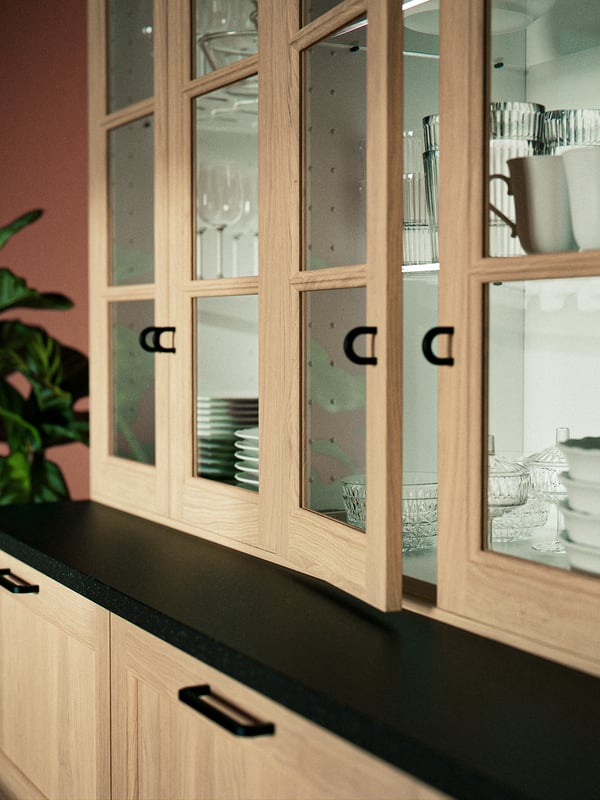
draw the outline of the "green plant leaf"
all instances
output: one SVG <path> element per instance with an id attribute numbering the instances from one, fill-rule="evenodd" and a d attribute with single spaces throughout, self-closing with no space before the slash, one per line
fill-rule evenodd
<path id="1" fill-rule="evenodd" d="M 0 458 L 0 505 L 6 505 L 30 502 L 31 492 L 31 479 L 30 464 L 24 452 L 17 452 Z"/>
<path id="2" fill-rule="evenodd" d="M 16 371 L 20 372 L 29 380 L 37 385 L 50 386 L 59 386 L 62 378 L 61 345 L 41 328 L 27 325 L 17 320 L 1 320 L 0 325 L 0 374 L 8 375 Z"/>
<path id="3" fill-rule="evenodd" d="M 7 267 L 1 267 L 0 272 L 0 312 L 15 308 L 30 308 L 54 310 L 66 310 L 73 307 L 73 302 L 67 296 L 57 293 L 42 293 L 28 286 L 25 280 L 17 276 Z"/>
<path id="4" fill-rule="evenodd" d="M 49 502 L 69 499 L 69 492 L 60 468 L 46 458 L 46 448 L 74 442 L 89 443 L 89 413 L 74 410 L 74 404 L 89 392 L 88 358 L 75 348 L 63 346 L 43 329 L 14 320 L 0 320 L 0 441 L 8 446 L 9 454 L 0 457 L 0 504 Z M 0 268 L 0 312 L 17 308 L 65 310 L 74 305 L 64 294 L 38 292 L 7 268 Z M 34 210 L 16 219 L 8 225 L 0 228 L 0 248 L 19 230 L 39 218 L 41 210 Z M 17 372 L 29 382 L 27 397 L 21 391 L 21 382 L 13 386 L 12 378 Z"/>
<path id="5" fill-rule="evenodd" d="M 0 250 L 13 235 L 24 227 L 30 224 L 39 218 L 44 212 L 40 209 L 35 209 L 24 214 L 17 218 L 7 225 L 0 228 Z"/>
<path id="6" fill-rule="evenodd" d="M 81 352 L 66 345 L 61 345 L 62 359 L 62 371 L 63 375 L 61 385 L 62 389 L 70 394 L 74 401 L 88 396 L 89 392 L 89 364 L 87 356 Z"/>
<path id="7" fill-rule="evenodd" d="M 44 458 L 39 458 L 34 461 L 31 470 L 31 489 L 30 502 L 38 503 L 45 502 L 56 502 L 68 500 L 70 495 L 62 473 L 58 465 Z"/>
<path id="8" fill-rule="evenodd" d="M 0 380 L 0 430 L 3 440 L 7 442 L 11 452 L 18 451 L 28 452 L 42 447 L 42 438 L 35 423 L 31 420 L 27 409 L 28 403 L 16 389 L 5 380 Z"/>

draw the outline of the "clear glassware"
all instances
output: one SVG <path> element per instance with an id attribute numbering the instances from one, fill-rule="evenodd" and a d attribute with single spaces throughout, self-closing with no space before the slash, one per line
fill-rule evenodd
<path id="1" fill-rule="evenodd" d="M 524 506 L 528 497 L 530 479 L 528 469 L 524 463 L 498 457 L 495 452 L 495 439 L 494 435 L 488 435 L 488 540 L 490 545 L 493 534 L 493 520 L 498 517 L 517 507 Z"/>
<path id="2" fill-rule="evenodd" d="M 216 259 L 217 263 L 216 278 L 224 278 L 223 259 L 223 232 L 227 226 L 236 223 L 241 218 L 243 211 L 243 203 L 241 173 L 236 164 L 232 162 L 224 162 L 201 165 L 199 169 L 198 182 L 199 189 L 198 204 L 198 217 L 216 230 L 218 234 Z"/>
<path id="3" fill-rule="evenodd" d="M 258 177 L 255 172 L 245 172 L 242 177 L 242 213 L 232 236 L 232 274 L 234 278 L 242 275 L 258 275 Z M 251 237 L 249 252 L 241 252 L 241 246 L 245 237 Z"/>
<path id="4" fill-rule="evenodd" d="M 531 456 L 527 460 L 530 476 L 532 493 L 556 507 L 556 536 L 553 542 L 545 543 L 537 543 L 531 546 L 534 550 L 551 553 L 564 553 L 565 549 L 559 539 L 560 527 L 560 514 L 558 510 L 558 505 L 567 495 L 567 491 L 559 477 L 561 472 L 568 470 L 568 465 L 565 457 L 558 445 L 570 438 L 569 427 L 558 427 L 556 431 L 554 444 Z"/>

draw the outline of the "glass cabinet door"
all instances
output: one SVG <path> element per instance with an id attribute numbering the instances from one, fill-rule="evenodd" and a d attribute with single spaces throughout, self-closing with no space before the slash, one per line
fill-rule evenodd
<path id="1" fill-rule="evenodd" d="M 172 391 L 176 410 L 172 420 L 174 438 L 180 445 L 173 473 L 173 514 L 185 523 L 220 537 L 225 536 L 253 545 L 259 544 L 258 521 L 259 465 L 259 206 L 258 151 L 259 133 L 258 4 L 249 0 L 199 0 L 179 4 L 180 26 L 173 26 L 172 48 L 191 54 L 184 71 L 172 72 L 170 88 L 174 111 L 171 123 L 172 137 L 184 145 L 172 149 L 173 172 L 180 176 L 173 193 L 172 226 L 181 234 L 171 242 L 173 315 L 181 326 L 182 338 Z"/>
<path id="2" fill-rule="evenodd" d="M 288 90 L 268 86 L 266 99 L 279 123 L 274 141 L 273 164 L 264 177 L 272 208 L 278 206 L 279 238 L 271 237 L 266 229 L 264 298 L 268 309 L 272 297 L 284 311 L 289 327 L 273 318 L 275 341 L 263 342 L 271 365 L 281 366 L 283 387 L 279 397 L 265 397 L 267 419 L 273 420 L 262 436 L 270 462 L 260 474 L 287 513 L 276 519 L 286 530 L 285 555 L 288 564 L 338 585 L 382 608 L 399 608 L 401 600 L 402 554 L 401 538 L 402 448 L 401 414 L 402 270 L 402 199 L 398 187 L 402 178 L 402 91 L 402 8 L 397 2 L 353 3 L 307 3 L 288 29 L 288 19 L 277 13 L 271 21 L 279 45 L 265 56 L 270 67 L 287 77 Z"/>
<path id="3" fill-rule="evenodd" d="M 164 93 L 155 79 L 155 69 L 164 57 L 166 27 L 162 7 L 148 0 L 110 1 L 89 3 L 90 27 L 100 35 L 90 38 L 90 166 L 91 174 L 90 221 L 91 351 L 92 381 L 95 409 L 91 427 L 92 495 L 97 499 L 117 497 L 127 507 L 145 506 L 150 513 L 165 513 L 169 504 L 162 470 L 168 471 L 164 444 L 169 434 L 156 423 L 166 415 L 165 398 L 156 388 L 166 384 L 169 364 L 153 351 L 168 344 L 155 326 L 167 324 L 168 309 L 164 289 L 165 250 L 156 213 L 157 204 L 164 193 L 164 168 L 156 156 L 164 147 Z"/>
<path id="4" fill-rule="evenodd" d="M 599 328 L 600 244 L 587 221 L 597 218 L 595 164 L 600 164 L 599 110 L 600 42 L 595 4 L 557 0 L 510 3 L 493 0 L 483 9 L 471 1 L 448 20 L 468 58 L 470 75 L 456 74 L 456 93 L 441 107 L 441 137 L 452 141 L 452 155 L 440 164 L 456 192 L 440 207 L 440 249 L 448 243 L 448 263 L 441 275 L 441 313 L 455 322 L 453 367 L 440 369 L 441 403 L 448 429 L 440 432 L 441 472 L 440 522 L 445 564 L 438 597 L 442 605 L 515 634 L 576 655 L 583 664 L 598 661 L 600 608 L 600 541 L 580 534 L 579 523 L 592 524 L 594 509 L 580 505 L 579 488 L 588 483 L 574 465 L 574 453 L 594 454 L 596 439 L 595 381 Z M 457 31 L 469 14 L 472 36 Z M 568 610 L 578 608 L 576 621 Z M 456 198 L 466 200 L 459 210 Z"/>

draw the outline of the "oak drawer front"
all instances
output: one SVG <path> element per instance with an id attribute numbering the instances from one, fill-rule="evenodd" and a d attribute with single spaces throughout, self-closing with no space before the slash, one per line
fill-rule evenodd
<path id="1" fill-rule="evenodd" d="M 441 794 L 205 664 L 120 619 L 112 617 L 112 642 L 113 796 L 144 799 L 153 797 L 218 798 L 310 798 L 409 798 L 416 800 L 442 798 Z M 198 697 L 200 711 L 178 698 L 182 689 Z M 206 711 L 205 705 L 217 710 L 216 714 Z"/>
<path id="2" fill-rule="evenodd" d="M 0 779 L 0 792 L 22 796 L 23 786 L 30 782 L 29 794 L 36 790 L 41 797 L 79 800 L 108 797 L 109 787 L 109 616 L 108 612 L 16 559 L 0 552 L 0 751 L 5 762 Z"/>

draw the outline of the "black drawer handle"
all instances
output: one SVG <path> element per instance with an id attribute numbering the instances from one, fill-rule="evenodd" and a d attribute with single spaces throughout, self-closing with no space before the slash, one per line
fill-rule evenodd
<path id="1" fill-rule="evenodd" d="M 275 733 L 275 726 L 271 723 L 262 722 L 244 713 L 239 712 L 245 721 L 237 719 L 211 703 L 200 698 L 211 695 L 210 685 L 199 685 L 180 689 L 178 695 L 180 700 L 200 713 L 218 724 L 236 736 L 250 737 L 264 735 L 270 735 Z"/>
<path id="2" fill-rule="evenodd" d="M 151 326 L 142 330 L 139 335 L 139 341 L 140 345 L 145 351 L 153 353 L 161 352 L 162 353 L 175 353 L 176 351 L 174 346 L 167 347 L 162 344 L 160 340 L 162 335 L 166 333 L 172 333 L 173 337 L 172 341 L 174 341 L 175 327 L 161 327 Z M 148 338 L 151 334 L 151 342 L 148 342 Z"/>
<path id="3" fill-rule="evenodd" d="M 425 358 L 431 363 L 435 365 L 454 366 L 454 359 L 452 356 L 446 357 L 441 357 L 434 353 L 432 347 L 433 341 L 439 335 L 449 335 L 451 338 L 454 333 L 454 327 L 435 327 L 426 332 L 422 342 L 422 348 Z"/>
<path id="4" fill-rule="evenodd" d="M 12 593 L 18 594 L 35 593 L 39 593 L 39 586 L 32 584 L 26 582 L 14 575 L 12 575 L 10 569 L 0 569 L 0 586 Z"/>
<path id="5" fill-rule="evenodd" d="M 364 335 L 371 335 L 374 337 L 377 333 L 377 327 L 360 326 L 350 330 L 346 335 L 344 339 L 343 346 L 344 352 L 346 356 L 351 362 L 359 365 L 368 364 L 377 365 L 377 358 L 374 356 L 359 356 L 354 350 L 354 343 L 357 337 Z"/>

